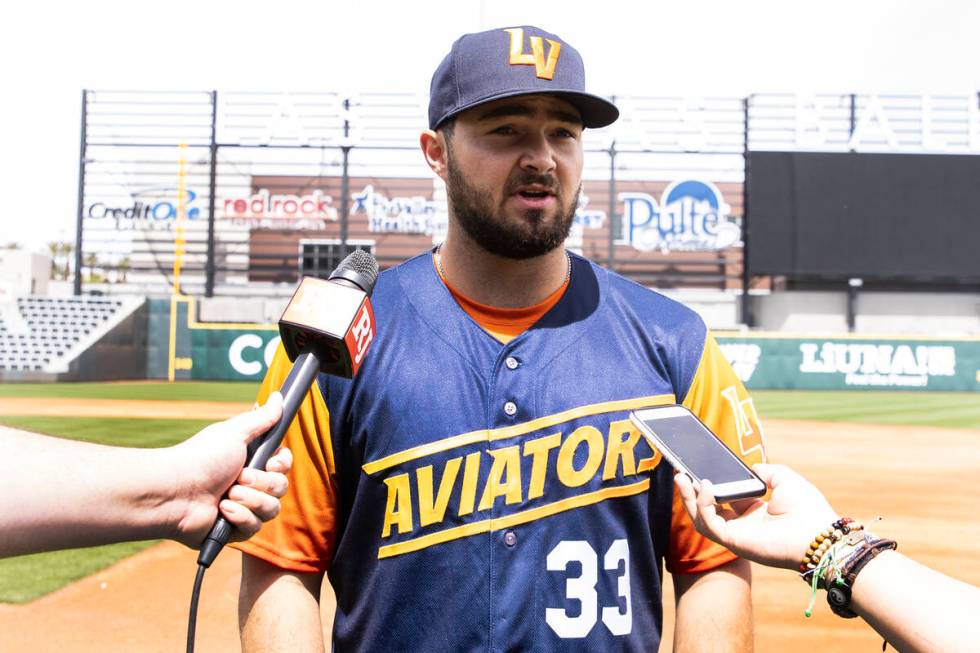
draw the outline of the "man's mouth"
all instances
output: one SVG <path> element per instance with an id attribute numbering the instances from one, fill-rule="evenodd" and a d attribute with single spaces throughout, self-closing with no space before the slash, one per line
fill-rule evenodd
<path id="1" fill-rule="evenodd" d="M 542 199 L 554 195 L 554 193 L 549 189 L 541 187 L 522 187 L 517 190 L 515 194 L 527 199 Z"/>

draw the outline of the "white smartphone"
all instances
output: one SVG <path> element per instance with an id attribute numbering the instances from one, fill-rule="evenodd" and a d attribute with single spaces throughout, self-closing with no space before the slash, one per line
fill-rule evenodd
<path id="1" fill-rule="evenodd" d="M 630 419 L 654 448 L 660 451 L 676 470 L 686 473 L 699 489 L 701 480 L 711 480 L 717 504 L 739 499 L 760 496 L 768 490 L 765 483 L 686 407 L 679 405 L 669 405 L 630 412 Z"/>

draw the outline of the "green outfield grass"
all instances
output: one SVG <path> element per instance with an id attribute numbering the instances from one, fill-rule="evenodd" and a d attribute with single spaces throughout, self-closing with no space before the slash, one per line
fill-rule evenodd
<path id="1" fill-rule="evenodd" d="M 935 426 L 980 429 L 980 394 L 970 393 L 753 391 L 756 405 L 762 418 Z M 152 544 L 135 543 L 40 554 L 0 560 L 0 602 L 26 602 L 105 567 Z M 171 445 L 192 435 L 209 423 L 203 420 L 0 416 L 0 424 L 63 437 L 122 446 L 158 447 Z M 253 401 L 258 383 L 182 382 L 173 384 L 159 383 L 126 383 L 0 384 L 0 402 L 5 397 L 52 397 L 165 400 Z"/>
<path id="2" fill-rule="evenodd" d="M 0 384 L 0 399 L 7 397 L 50 397 L 106 399 L 195 401 L 253 402 L 259 388 L 259 382 L 227 382 L 183 381 L 174 383 L 158 382 L 78 383 L 12 383 Z"/>
<path id="3" fill-rule="evenodd" d="M 15 603 L 27 602 L 106 567 L 146 548 L 156 542 L 138 542 L 43 553 L 0 560 L 0 602 Z M 52 417 L 0 416 L 0 424 L 56 436 L 122 446 L 159 447 L 175 444 L 194 434 L 211 422 L 204 420 L 177 419 L 171 420 L 155 419 Z"/>
<path id="4" fill-rule="evenodd" d="M 153 419 L 74 417 L 28 416 L 0 416 L 0 424 L 29 431 L 90 442 L 116 446 L 143 447 L 151 448 L 169 446 L 187 438 L 213 422 L 209 420 L 191 419 Z"/>
<path id="5" fill-rule="evenodd" d="M 758 391 L 752 392 L 761 419 L 797 419 L 823 421 L 948 427 L 955 428 L 980 428 L 980 393 L 829 391 Z"/>
<path id="6" fill-rule="evenodd" d="M 74 549 L 21 556 L 0 560 L 0 603 L 26 603 L 107 567 L 118 561 L 141 551 L 157 543 L 155 540 L 146 542 L 124 543 L 81 549 Z"/>

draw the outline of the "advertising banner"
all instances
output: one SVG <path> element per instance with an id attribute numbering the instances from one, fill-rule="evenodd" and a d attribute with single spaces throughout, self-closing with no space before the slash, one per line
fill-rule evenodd
<path id="1" fill-rule="evenodd" d="M 961 340 L 833 337 L 784 337 L 777 334 L 716 334 L 720 346 L 747 387 L 759 389 L 836 389 L 967 391 L 980 391 L 980 339 Z"/>
<path id="2" fill-rule="evenodd" d="M 715 334 L 722 350 L 745 385 L 750 389 L 980 391 L 980 337 L 960 339 L 832 336 L 824 337 L 791 336 L 775 333 L 743 333 L 719 332 Z M 150 305 L 148 363 L 149 377 L 166 378 L 168 367 L 177 379 L 261 381 L 279 343 L 277 324 L 230 324 L 197 322 L 192 298 L 183 298 L 178 302 L 151 300 Z M 177 309 L 172 319 L 170 307 Z"/>
<path id="3" fill-rule="evenodd" d="M 190 378 L 199 379 L 226 380 L 253 380 L 260 383 L 264 375 L 279 343 L 278 331 L 269 330 L 255 331 L 236 329 L 194 329 L 191 336 L 193 361 Z"/>

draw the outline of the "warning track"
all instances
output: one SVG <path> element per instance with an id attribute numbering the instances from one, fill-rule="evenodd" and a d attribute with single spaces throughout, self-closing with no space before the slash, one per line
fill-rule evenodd
<path id="1" fill-rule="evenodd" d="M 233 402 L 143 400 L 93 399 L 70 398 L 1 398 L 0 403 L 0 415 L 39 416 L 96 417 L 154 418 L 167 419 L 205 419 L 222 420 L 249 409 L 252 404 Z"/>

